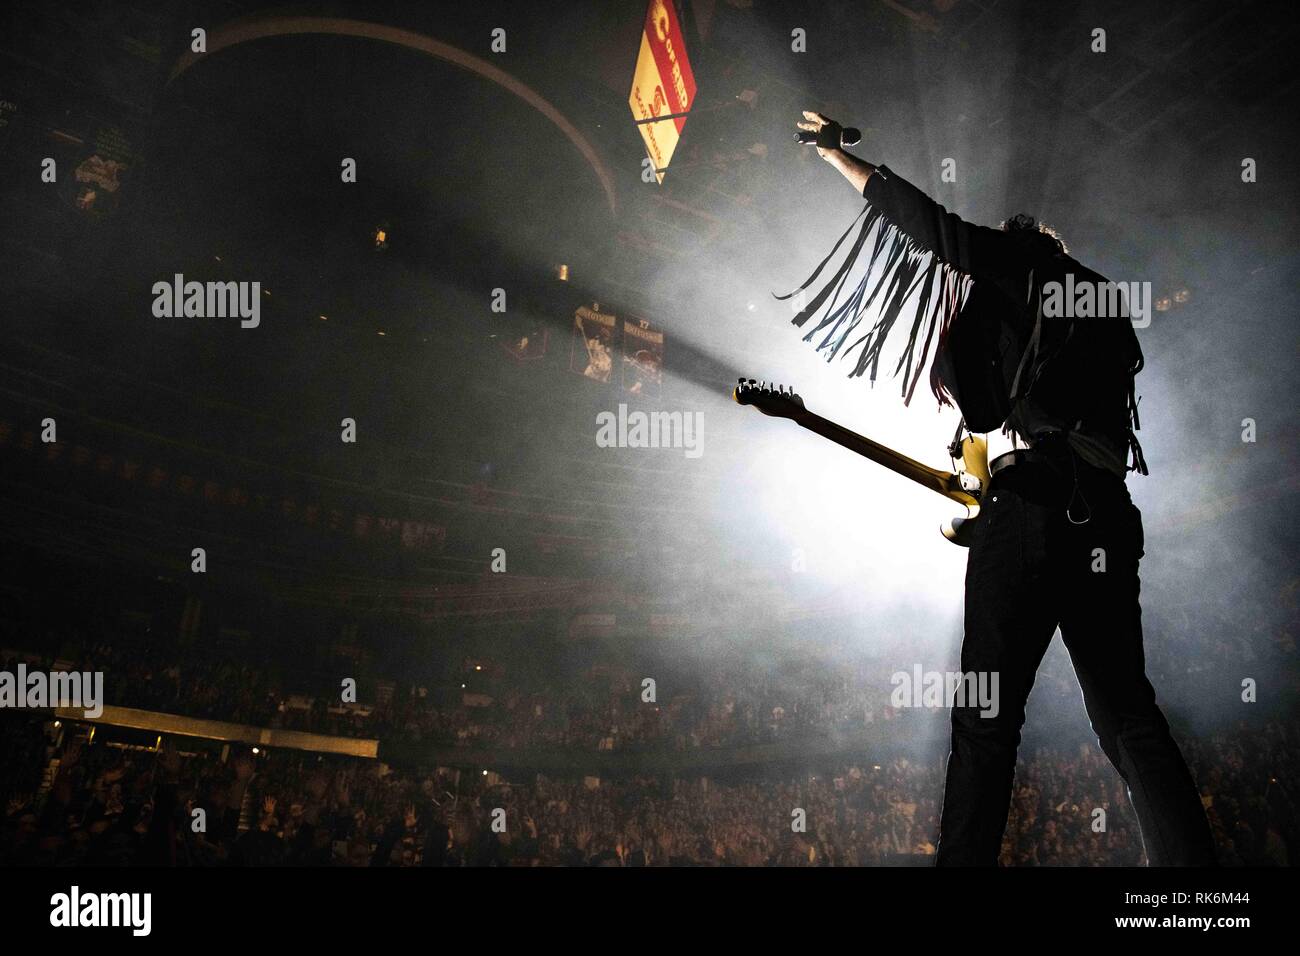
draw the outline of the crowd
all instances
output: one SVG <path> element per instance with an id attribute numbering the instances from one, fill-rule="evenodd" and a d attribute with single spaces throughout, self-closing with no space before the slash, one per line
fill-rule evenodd
<path id="1" fill-rule="evenodd" d="M 103 673 L 106 702 L 110 704 L 263 727 L 313 731 L 326 734 L 363 737 L 371 732 L 369 707 L 344 708 L 340 700 L 294 693 L 287 689 L 282 668 L 262 658 L 255 665 L 240 655 L 169 650 L 165 655 L 147 642 L 112 636 L 76 648 L 75 656 L 68 658 L 29 655 L 29 667 Z M 12 670 L 12 660 L 4 665 Z"/>
<path id="2" fill-rule="evenodd" d="M 893 675 L 944 667 L 943 653 L 923 662 L 907 634 L 862 641 L 829 639 L 779 652 L 752 648 L 639 658 L 616 651 L 575 654 L 548 667 L 503 666 L 489 659 L 444 661 L 422 672 L 361 668 L 358 702 L 343 700 L 337 689 L 344 669 L 299 666 L 247 648 L 177 647 L 104 627 L 43 652 L 22 651 L 29 668 L 101 671 L 107 703 L 244 724 L 376 739 L 405 754 L 402 766 L 298 751 L 253 751 L 170 739 L 161 747 L 30 712 L 0 711 L 0 788 L 4 809 L 0 864 L 384 865 L 874 865 L 923 862 L 933 855 L 943 783 L 943 739 L 949 711 L 895 707 Z M 1295 700 L 1297 658 L 1289 629 L 1179 628 L 1175 642 L 1158 619 L 1148 626 L 1148 670 L 1164 700 L 1202 700 L 1213 691 L 1225 704 L 1193 710 L 1214 715 L 1214 729 L 1179 730 L 1225 864 L 1285 865 L 1295 861 L 1297 745 L 1295 715 L 1241 703 L 1240 681 L 1255 677 L 1273 700 Z M 1038 674 L 1003 847 L 1002 862 L 1017 865 L 1130 865 L 1142 862 L 1142 847 L 1122 783 L 1089 734 L 1068 656 L 1054 647 Z M 473 753 L 614 751 L 624 760 L 617 775 L 565 775 L 465 769 Z M 748 759 L 731 768 L 673 772 L 648 759 L 637 777 L 638 755 L 691 756 L 696 768 L 725 766 L 725 754 L 780 743 L 781 760 Z M 14 671 L 18 652 L 0 652 L 0 669 Z M 444 764 L 418 768 L 422 753 Z"/>
<path id="3" fill-rule="evenodd" d="M 667 750 L 676 752 L 724 749 L 818 738 L 841 742 L 858 739 L 875 724 L 916 718 L 893 704 L 891 676 L 901 666 L 886 660 L 826 656 L 791 656 L 768 662 L 707 662 L 665 673 L 660 667 L 610 663 L 571 670 L 541 682 L 533 675 L 506 675 L 464 690 L 461 674 L 444 674 L 433 689 L 427 681 L 370 681 L 356 703 L 290 686 L 280 667 L 212 653 L 162 654 L 144 645 L 120 641 L 89 644 L 72 659 L 27 654 L 28 668 L 103 672 L 107 704 L 278 729 L 456 747 L 617 751 Z M 656 698 L 647 701 L 642 682 L 647 672 L 657 674 Z M 935 707 L 922 712 L 939 725 L 947 720 L 946 709 Z M 0 667 L 13 670 L 17 657 L 0 658 Z M 317 681 L 317 688 L 340 683 L 332 678 Z"/>
<path id="4" fill-rule="evenodd" d="M 876 865 L 925 862 L 935 851 L 943 759 L 895 756 L 876 764 L 835 764 L 823 770 L 780 771 L 769 768 L 745 776 L 636 777 L 614 780 L 527 775 L 504 779 L 489 771 L 393 768 L 375 761 L 292 752 L 181 752 L 171 740 L 160 749 L 86 741 L 84 728 L 54 727 L 37 715 L 8 715 L 0 723 L 0 760 L 6 768 L 0 865 L 149 864 L 198 866 L 777 865 L 801 866 Z M 1121 781 L 1094 747 L 1075 751 L 1044 749 L 1022 755 L 1001 861 L 1016 865 L 1135 865 L 1142 862 L 1141 844 Z M 1295 779 L 1297 751 L 1293 730 L 1271 722 L 1262 731 L 1239 728 L 1190 742 L 1187 755 L 1199 780 L 1223 864 L 1288 865 L 1295 860 L 1295 808 L 1287 782 Z"/>
<path id="5" fill-rule="evenodd" d="M 903 638 L 893 646 L 878 642 L 864 650 L 832 646 L 773 656 L 705 656 L 677 665 L 610 659 L 596 665 L 562 668 L 545 675 L 526 670 L 490 674 L 455 666 L 434 674 L 362 678 L 356 701 L 342 699 L 340 674 L 306 677 L 302 668 L 282 667 L 261 658 L 255 667 L 246 654 L 189 651 L 160 654 L 155 646 L 116 637 L 86 642 L 61 660 L 29 655 L 29 667 L 102 671 L 107 703 L 258 726 L 440 746 L 525 750 L 558 749 L 635 752 L 712 750 L 816 739 L 843 743 L 871 736 L 870 730 L 896 720 L 910 721 L 908 733 L 942 734 L 946 708 L 898 708 L 894 697 L 898 674 L 911 678 L 916 654 Z M 1152 640 L 1147 668 L 1164 700 L 1205 699 L 1213 694 L 1227 706 L 1235 700 L 1243 676 L 1271 682 L 1269 698 L 1286 700 L 1296 667 L 1273 667 L 1257 654 L 1213 667 L 1167 642 Z M 1090 741 L 1069 657 L 1058 647 L 1048 654 L 1038 674 L 1030 706 L 1029 733 L 1048 727 L 1055 742 Z M 654 679 L 654 699 L 646 699 L 645 678 Z M 926 671 L 944 664 L 939 657 L 924 664 Z"/>

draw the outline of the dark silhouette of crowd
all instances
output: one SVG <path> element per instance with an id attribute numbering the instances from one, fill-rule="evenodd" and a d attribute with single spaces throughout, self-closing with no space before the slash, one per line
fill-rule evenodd
<path id="1" fill-rule="evenodd" d="M 290 751 L 215 750 L 168 739 L 160 748 L 87 740 L 87 726 L 64 723 L 56 729 L 46 715 L 9 713 L 1 723 L 5 813 L 0 846 L 1 865 L 359 866 L 646 865 L 882 865 L 926 862 L 934 852 L 943 759 L 896 756 L 879 764 L 834 763 L 828 769 L 606 779 L 437 768 L 392 768 L 377 761 Z M 1137 865 L 1143 861 L 1141 845 L 1122 785 L 1095 746 L 1070 752 L 1045 748 L 1023 755 L 1001 861 L 1016 865 Z M 1201 786 L 1222 862 L 1229 865 L 1288 865 L 1293 861 L 1295 806 L 1283 781 L 1293 779 L 1297 750 L 1293 732 L 1273 722 L 1261 729 L 1236 728 L 1188 743 L 1188 755 Z"/>
<path id="2" fill-rule="evenodd" d="M 268 654 L 195 647 L 162 649 L 150 637 L 103 625 L 40 651 L 15 649 L 14 634 L 5 634 L 0 668 L 91 670 L 105 674 L 105 703 L 190 717 L 380 741 L 380 760 L 214 743 L 193 738 L 146 739 L 45 712 L 0 709 L 0 792 L 4 806 L 0 865 L 555 865 L 884 865 L 928 862 L 934 853 L 948 716 L 946 707 L 898 707 L 890 691 L 918 655 L 907 634 L 869 644 L 829 641 L 796 650 L 701 654 L 687 661 L 593 652 L 550 668 L 507 667 L 488 658 L 446 660 L 424 674 L 365 671 L 355 700 L 340 692 L 345 669 L 288 667 Z M 1192 630 L 1175 642 L 1151 639 L 1148 670 L 1165 699 L 1191 700 L 1211 691 L 1227 700 L 1198 726 L 1175 726 L 1202 793 L 1223 864 L 1288 865 L 1296 859 L 1297 726 L 1293 713 L 1239 701 L 1238 675 L 1267 677 L 1274 699 L 1294 699 L 1296 654 L 1289 632 L 1257 628 L 1245 636 Z M 1144 854 L 1123 784 L 1088 732 L 1067 656 L 1050 652 L 1036 683 L 1001 856 L 1007 865 L 1137 865 Z M 618 755 L 620 764 L 593 770 L 593 758 Z M 510 754 L 502 769 L 480 766 L 494 755 Z M 544 752 L 552 759 L 529 766 L 529 755 Z"/>

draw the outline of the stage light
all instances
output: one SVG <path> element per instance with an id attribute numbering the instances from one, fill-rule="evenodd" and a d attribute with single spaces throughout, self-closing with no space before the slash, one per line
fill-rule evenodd
<path id="1" fill-rule="evenodd" d="M 373 246 L 375 251 L 380 252 L 385 251 L 388 247 L 388 233 L 386 225 L 381 225 L 376 227 L 372 235 Z"/>
<path id="2" fill-rule="evenodd" d="M 1176 291 L 1173 297 L 1175 303 L 1180 304 L 1184 304 L 1190 300 L 1191 294 L 1189 290 L 1185 288 Z"/>
<path id="3" fill-rule="evenodd" d="M 558 280 L 567 282 L 569 279 L 569 268 L 567 264 L 561 264 L 556 268 L 556 273 Z"/>
<path id="4" fill-rule="evenodd" d="M 327 321 L 328 319 L 326 315 L 321 314 L 319 317 L 322 321 Z"/>
<path id="5" fill-rule="evenodd" d="M 258 747 L 253 747 L 252 750 L 252 754 L 256 756 L 260 753 L 260 751 Z"/>
<path id="6" fill-rule="evenodd" d="M 1156 300 L 1155 305 L 1156 311 L 1163 312 L 1169 311 L 1172 304 L 1170 297 L 1166 296 L 1162 296 Z"/>

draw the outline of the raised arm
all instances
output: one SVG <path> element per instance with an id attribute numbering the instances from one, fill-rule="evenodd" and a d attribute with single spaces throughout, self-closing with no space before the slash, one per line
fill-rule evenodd
<path id="1" fill-rule="evenodd" d="M 839 145 L 841 126 L 822 114 L 804 110 L 805 121 L 797 124 L 798 128 L 818 134 L 817 152 L 827 163 L 839 171 L 858 193 L 919 247 L 933 253 L 941 260 L 968 275 L 980 274 L 1011 289 L 1021 289 L 1022 263 L 1007 262 L 1007 236 L 999 230 L 973 224 L 950 212 L 887 167 L 875 165 L 846 152 Z"/>
<path id="2" fill-rule="evenodd" d="M 875 169 L 873 165 L 844 151 L 839 144 L 840 125 L 822 114 L 811 111 L 803 111 L 804 122 L 797 123 L 798 128 L 819 134 L 819 139 L 833 145 L 823 145 L 819 142 L 815 144 L 819 156 L 839 171 L 853 187 L 856 192 L 861 195 Z"/>

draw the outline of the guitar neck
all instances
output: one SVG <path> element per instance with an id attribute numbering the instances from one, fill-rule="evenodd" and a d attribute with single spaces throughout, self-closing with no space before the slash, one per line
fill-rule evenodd
<path id="1" fill-rule="evenodd" d="M 965 505 L 974 505 L 978 501 L 973 495 L 961 488 L 957 475 L 929 467 L 807 410 L 803 411 L 792 419 L 802 426 L 935 492 Z"/>

